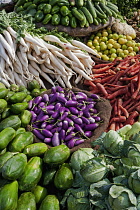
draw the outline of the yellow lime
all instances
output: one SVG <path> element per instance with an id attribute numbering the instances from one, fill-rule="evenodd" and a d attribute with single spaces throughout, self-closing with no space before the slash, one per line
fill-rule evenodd
<path id="1" fill-rule="evenodd" d="M 135 53 L 134 52 L 130 52 L 129 55 L 131 56 L 135 56 Z"/>
<path id="2" fill-rule="evenodd" d="M 113 62 L 112 61 L 116 58 L 111 57 L 110 56 L 109 61 Z"/>
<path id="3" fill-rule="evenodd" d="M 124 51 L 121 49 L 117 49 L 117 51 L 116 49 L 117 53 L 122 53 Z"/>
<path id="4" fill-rule="evenodd" d="M 132 41 L 132 36 L 128 35 L 126 35 L 126 39 L 130 41 Z"/>
<path id="5" fill-rule="evenodd" d="M 127 49 L 129 52 L 133 52 L 133 47 L 129 46 L 131 47 L 128 47 Z"/>
<path id="6" fill-rule="evenodd" d="M 108 36 L 108 32 L 106 31 L 105 30 L 102 34 L 103 37 L 107 37 Z"/>
<path id="7" fill-rule="evenodd" d="M 101 58 L 104 60 L 108 61 L 109 59 L 110 58 L 106 55 L 102 55 Z"/>
<path id="8" fill-rule="evenodd" d="M 123 51 L 124 55 L 128 55 L 129 53 L 129 51 L 127 50 L 125 50 Z"/>
<path id="9" fill-rule="evenodd" d="M 127 46 L 123 44 L 121 48 L 124 50 L 128 49 L 127 48 Z"/>
<path id="10" fill-rule="evenodd" d="M 108 50 L 109 48 L 110 50 L 113 46 L 113 44 L 109 43 L 107 45 Z"/>
<path id="11" fill-rule="evenodd" d="M 118 43 L 122 45 L 123 44 L 127 43 L 127 40 L 123 38 L 119 38 L 118 41 Z"/>
<path id="12" fill-rule="evenodd" d="M 116 53 L 112 53 L 111 56 L 112 58 L 116 58 L 117 56 L 117 54 Z"/>
<path id="13" fill-rule="evenodd" d="M 110 54 L 115 53 L 116 53 L 116 49 L 115 48 L 111 48 L 110 50 Z"/>
<path id="14" fill-rule="evenodd" d="M 140 49 L 136 46 L 132 49 L 136 52 L 140 51 L 138 50 Z"/>
<path id="15" fill-rule="evenodd" d="M 119 36 L 117 33 L 114 33 L 112 37 L 114 40 L 118 40 Z"/>
<path id="16" fill-rule="evenodd" d="M 102 33 L 98 32 L 96 35 L 96 36 L 101 37 L 102 35 Z"/>
<path id="17" fill-rule="evenodd" d="M 92 42 L 93 41 L 88 41 L 87 44 L 87 46 L 91 47 L 93 45 Z"/>
<path id="18" fill-rule="evenodd" d="M 114 44 L 116 41 L 114 39 L 110 39 L 109 38 L 108 43 Z"/>
<path id="19" fill-rule="evenodd" d="M 114 43 L 113 46 L 116 50 L 117 49 L 121 48 L 121 45 L 118 43 Z"/>
<path id="20" fill-rule="evenodd" d="M 122 52 L 123 53 L 119 53 L 118 56 L 119 57 L 123 58 L 124 57 L 124 53 Z"/>
<path id="21" fill-rule="evenodd" d="M 100 46 L 98 45 L 94 48 L 99 52 L 100 50 Z"/>
<path id="22" fill-rule="evenodd" d="M 105 50 L 104 49 L 103 54 L 108 55 L 109 54 L 109 50 Z"/>

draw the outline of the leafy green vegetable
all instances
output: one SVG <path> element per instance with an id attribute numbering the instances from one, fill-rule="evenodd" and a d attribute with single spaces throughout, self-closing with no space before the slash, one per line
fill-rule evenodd
<path id="1" fill-rule="evenodd" d="M 136 197 L 133 192 L 129 189 L 123 186 L 114 185 L 110 187 L 109 194 L 108 201 L 111 208 L 111 209 L 116 210 L 120 209 L 118 210 L 128 209 L 133 207 L 133 210 L 137 210 L 136 209 L 137 202 Z"/>
<path id="2" fill-rule="evenodd" d="M 139 194 L 140 194 L 140 169 L 136 171 L 132 173 L 131 173 L 128 179 L 128 184 L 130 188 L 134 193 Z"/>
<path id="3" fill-rule="evenodd" d="M 82 167 L 84 164 L 85 163 L 90 159 L 94 157 L 93 150 L 92 148 L 80 148 L 80 149 L 74 152 L 71 156 L 70 162 L 71 166 L 74 170 L 79 171 Z"/>
<path id="4" fill-rule="evenodd" d="M 116 131 L 112 130 L 110 130 L 110 131 L 106 133 L 105 137 L 103 139 L 103 145 L 105 149 L 108 152 L 112 155 L 115 156 L 119 156 L 121 155 L 121 151 L 123 147 L 124 143 L 124 142 L 121 137 Z"/>
<path id="5" fill-rule="evenodd" d="M 68 206 L 67 207 L 68 210 L 75 210 L 73 209 L 80 210 L 91 210 L 90 205 L 88 197 L 89 189 L 88 187 L 82 187 L 77 189 L 72 188 L 68 189 L 65 193 L 63 199 L 61 201 L 61 205 L 64 207 Z"/>
<path id="6" fill-rule="evenodd" d="M 80 172 L 82 176 L 87 182 L 91 182 L 92 183 L 97 182 L 101 180 L 106 177 L 107 173 L 108 173 L 109 169 L 104 160 L 102 159 L 104 158 L 96 158 L 96 157 L 86 162 L 86 165 L 82 168 Z"/>
<path id="7" fill-rule="evenodd" d="M 101 209 L 107 209 L 107 205 L 106 202 L 104 202 L 107 198 L 109 191 L 110 187 L 112 186 L 111 182 L 107 179 L 105 179 L 96 183 L 94 183 L 90 185 L 90 192 L 89 190 L 90 196 L 90 200 L 93 205 L 100 208 Z"/>

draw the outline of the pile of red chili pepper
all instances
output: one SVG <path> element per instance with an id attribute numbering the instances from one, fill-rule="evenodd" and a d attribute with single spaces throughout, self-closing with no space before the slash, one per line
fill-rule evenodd
<path id="1" fill-rule="evenodd" d="M 117 130 L 124 126 L 124 125 L 128 124 L 132 125 L 133 123 L 137 121 L 140 114 L 140 55 L 138 54 L 135 56 L 130 56 L 126 57 L 122 60 L 115 59 L 113 62 L 109 63 L 97 64 L 93 67 L 92 72 L 93 70 L 93 74 L 91 75 L 93 79 L 92 81 L 86 80 L 84 82 L 85 85 L 89 86 L 90 93 L 94 93 L 99 95 L 109 100 L 112 106 L 112 111 L 110 120 L 109 125 L 107 130 Z"/>

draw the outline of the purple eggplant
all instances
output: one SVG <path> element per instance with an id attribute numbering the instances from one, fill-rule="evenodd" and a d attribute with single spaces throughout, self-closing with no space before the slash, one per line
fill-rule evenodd
<path id="1" fill-rule="evenodd" d="M 68 141 L 76 135 L 76 133 L 72 131 L 72 132 L 65 137 L 65 141 Z"/>
<path id="2" fill-rule="evenodd" d="M 63 114 L 65 111 L 65 107 L 60 107 L 59 111 L 60 115 L 64 115 Z"/>
<path id="3" fill-rule="evenodd" d="M 83 123 L 88 124 L 90 124 L 90 122 L 86 117 L 82 116 L 81 117 L 81 118 L 83 122 Z"/>
<path id="4" fill-rule="evenodd" d="M 59 116 L 59 112 L 58 111 L 54 112 L 51 116 L 53 118 L 57 119 Z"/>
<path id="5" fill-rule="evenodd" d="M 99 125 L 98 123 L 94 123 L 86 125 L 85 126 L 85 130 L 87 130 L 91 131 L 97 128 Z"/>
<path id="6" fill-rule="evenodd" d="M 35 136 L 40 139 L 43 140 L 45 139 L 45 136 L 42 134 L 41 133 L 39 130 L 35 129 L 32 130 L 34 131 L 32 131 Z"/>
<path id="7" fill-rule="evenodd" d="M 31 123 L 35 122 L 37 117 L 37 116 L 34 111 L 30 111 L 32 115 L 31 119 Z"/>
<path id="8" fill-rule="evenodd" d="M 40 123 L 41 122 L 45 121 L 49 119 L 49 115 L 45 115 L 41 117 L 43 118 L 40 119 Z"/>
<path id="9" fill-rule="evenodd" d="M 89 111 L 93 114 L 97 114 L 98 113 L 97 109 L 93 108 L 90 108 Z"/>
<path id="10" fill-rule="evenodd" d="M 67 120 L 64 120 L 62 123 L 62 128 L 65 130 L 67 130 L 69 126 L 69 124 Z M 65 117 L 65 119 L 66 119 L 66 118 Z"/>
<path id="11" fill-rule="evenodd" d="M 101 121 L 101 117 L 99 116 L 93 116 L 93 117 L 97 123 L 98 122 Z"/>
<path id="12" fill-rule="evenodd" d="M 77 105 L 79 106 L 77 106 L 79 110 L 84 111 L 82 110 L 86 109 L 86 105 L 84 104 L 85 105 L 79 104 Z"/>
<path id="13" fill-rule="evenodd" d="M 45 128 L 46 130 L 47 122 L 43 122 L 40 127 L 43 129 Z"/>
<path id="14" fill-rule="evenodd" d="M 39 108 L 45 108 L 45 102 L 40 102 L 38 105 Z"/>
<path id="15" fill-rule="evenodd" d="M 75 124 L 75 131 L 79 132 L 80 134 L 84 135 L 84 132 L 81 127 L 77 124 Z"/>
<path id="16" fill-rule="evenodd" d="M 91 94 L 90 97 L 90 98 L 95 99 L 100 99 L 100 97 L 99 96 L 95 94 Z"/>
<path id="17" fill-rule="evenodd" d="M 65 120 L 68 121 L 69 125 L 70 126 L 74 126 L 74 122 L 68 117 L 66 117 Z"/>
<path id="18" fill-rule="evenodd" d="M 81 118 L 74 115 L 71 115 L 70 117 L 74 122 L 74 123 L 78 124 L 82 124 L 83 122 Z"/>
<path id="19" fill-rule="evenodd" d="M 45 129 L 48 130 L 49 130 L 53 129 L 54 125 L 50 124 L 48 124 Z"/>
<path id="20" fill-rule="evenodd" d="M 55 127 L 51 129 L 51 133 L 53 133 L 53 134 L 57 131 L 57 127 Z"/>
<path id="21" fill-rule="evenodd" d="M 69 100 L 65 103 L 65 106 L 70 107 L 76 107 L 78 103 L 77 101 Z"/>
<path id="22" fill-rule="evenodd" d="M 47 102 L 49 102 L 49 98 L 48 94 L 45 93 L 42 97 L 42 101 L 46 103 Z"/>
<path id="23" fill-rule="evenodd" d="M 70 112 L 75 115 L 77 115 L 79 112 L 77 108 L 75 107 L 69 107 Z"/>
<path id="24" fill-rule="evenodd" d="M 57 92 L 64 93 L 64 89 L 62 87 L 58 86 L 56 86 L 56 88 Z"/>
<path id="25" fill-rule="evenodd" d="M 28 108 L 31 109 L 32 109 L 33 105 L 33 100 L 30 100 L 28 103 Z"/>
<path id="26" fill-rule="evenodd" d="M 88 109 L 84 109 L 83 112 L 83 116 L 87 118 L 89 118 L 91 116 Z"/>
<path id="27" fill-rule="evenodd" d="M 71 148 L 70 149 L 74 147 L 75 145 L 75 139 L 73 138 L 69 140 L 66 145 L 69 147 L 67 148 Z"/>
<path id="28" fill-rule="evenodd" d="M 91 103 L 87 105 L 86 108 L 89 109 L 93 108 L 94 107 L 94 103 Z"/>
<path id="29" fill-rule="evenodd" d="M 92 136 L 92 131 L 85 131 L 84 135 L 89 138 Z"/>
<path id="30" fill-rule="evenodd" d="M 63 103 L 64 105 L 67 101 L 68 100 L 64 97 L 60 95 L 57 97 L 57 100 Z"/>
<path id="31" fill-rule="evenodd" d="M 44 141 L 44 143 L 51 143 L 51 140 L 53 139 L 49 138 L 45 138 Z"/>
<path id="32" fill-rule="evenodd" d="M 46 110 L 54 110 L 55 106 L 53 105 L 48 105 L 47 107 L 46 105 Z"/>
<path id="33" fill-rule="evenodd" d="M 83 111 L 79 111 L 78 113 L 78 117 L 82 117 L 83 115 Z"/>
<path id="34" fill-rule="evenodd" d="M 61 103 L 57 102 L 59 103 L 56 103 L 55 108 L 54 106 L 55 111 L 59 111 L 60 107 L 62 106 Z"/>
<path id="35" fill-rule="evenodd" d="M 39 104 L 42 100 L 42 96 L 37 96 L 37 97 L 33 99 L 33 104 L 37 104 L 35 105 Z"/>
<path id="36" fill-rule="evenodd" d="M 74 146 L 76 146 L 80 144 L 84 143 L 85 140 L 83 139 L 78 139 L 80 140 L 75 140 L 75 142 Z"/>
<path id="37" fill-rule="evenodd" d="M 42 129 L 41 132 L 45 137 L 49 137 L 49 138 L 53 136 L 52 132 L 46 129 Z"/>
<path id="38" fill-rule="evenodd" d="M 54 95 L 57 91 L 57 87 L 56 86 L 51 88 L 51 91 Z"/>
<path id="39" fill-rule="evenodd" d="M 86 94 L 82 92 L 78 92 L 76 95 L 76 99 L 79 101 L 80 100 L 85 100 L 86 102 L 87 98 L 87 95 Z"/>
<path id="40" fill-rule="evenodd" d="M 90 121 L 90 125 L 92 123 L 95 123 L 95 119 L 93 117 L 89 117 L 88 120 Z"/>
<path id="41" fill-rule="evenodd" d="M 73 126 L 71 126 L 67 129 L 66 134 L 68 134 L 73 131 L 75 127 Z"/>
<path id="42" fill-rule="evenodd" d="M 53 146 L 57 146 L 60 145 L 59 133 L 57 132 L 56 131 L 53 135 L 52 140 L 52 144 Z"/>
<path id="43" fill-rule="evenodd" d="M 68 112 L 64 112 L 63 115 L 60 116 L 59 119 L 60 120 L 62 121 L 66 119 L 66 117 L 70 114 Z"/>
<path id="44" fill-rule="evenodd" d="M 57 122 L 56 126 L 58 127 L 62 127 L 63 126 L 63 122 L 59 122 L 61 121 Z"/>
<path id="45" fill-rule="evenodd" d="M 55 112 L 52 110 L 47 110 L 47 114 L 52 116 Z"/>
<path id="46" fill-rule="evenodd" d="M 45 114 L 42 110 L 41 110 L 36 119 L 36 121 L 40 121 L 41 119 Z"/>
<path id="47" fill-rule="evenodd" d="M 59 93 L 54 93 L 51 97 L 49 101 L 50 105 L 51 104 L 56 101 L 57 101 L 57 97 L 59 96 Z"/>
<path id="48" fill-rule="evenodd" d="M 62 128 L 59 134 L 59 138 L 61 142 L 65 140 L 66 133 L 67 132 L 63 129 Z"/>
<path id="49" fill-rule="evenodd" d="M 71 98 L 72 101 L 77 101 L 76 96 L 74 96 L 72 97 Z"/>

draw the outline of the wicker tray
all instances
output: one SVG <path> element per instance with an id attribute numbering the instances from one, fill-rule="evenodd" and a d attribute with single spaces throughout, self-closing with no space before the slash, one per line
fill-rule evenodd
<path id="1" fill-rule="evenodd" d="M 101 98 L 101 100 L 97 102 L 95 108 L 98 110 L 99 114 L 99 115 L 103 121 L 104 122 L 100 124 L 99 127 L 98 127 L 93 131 L 92 136 L 90 139 L 91 140 L 87 140 L 83 143 L 70 149 L 71 152 L 73 152 L 79 149 L 80 148 L 90 148 L 91 146 L 91 142 L 95 140 L 105 131 L 108 126 L 109 121 L 111 114 L 111 110 L 112 108 L 109 101 L 103 98 Z M 78 88 L 73 87 L 72 90 L 72 91 L 76 92 L 74 91 L 81 91 L 87 94 L 87 96 L 89 96 L 92 94 L 87 91 L 82 90 Z M 42 141 L 35 137 L 34 135 L 34 142 L 40 142 Z M 49 94 L 51 93 L 51 89 L 47 90 L 49 91 L 43 92 Z M 30 130 L 30 126 L 29 125 L 28 130 Z M 49 148 L 52 146 L 48 145 Z"/>

